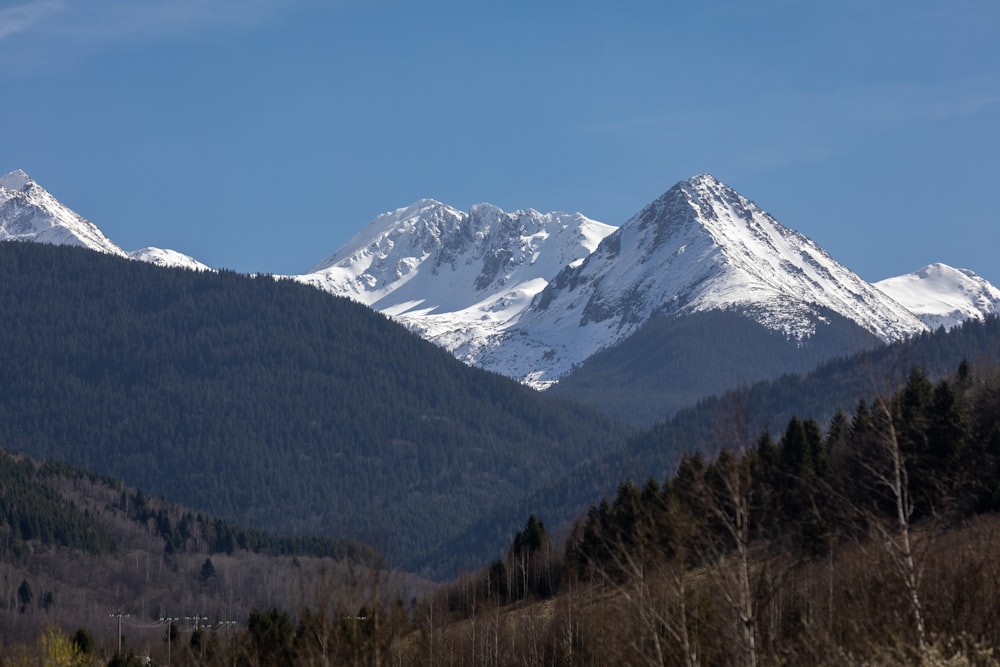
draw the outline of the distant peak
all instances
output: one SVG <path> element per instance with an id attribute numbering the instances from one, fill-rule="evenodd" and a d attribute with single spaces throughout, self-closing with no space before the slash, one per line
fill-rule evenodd
<path id="1" fill-rule="evenodd" d="M 34 182 L 26 172 L 20 169 L 16 169 L 1 177 L 0 178 L 0 186 L 13 190 L 20 191 L 26 190 Z"/>

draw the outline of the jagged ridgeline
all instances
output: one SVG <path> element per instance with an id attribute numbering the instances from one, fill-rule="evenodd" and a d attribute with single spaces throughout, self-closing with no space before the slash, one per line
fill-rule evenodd
<path id="1" fill-rule="evenodd" d="M 57 459 L 124 480 L 149 492 L 253 527 L 331 535 L 379 543 L 397 563 L 408 565 L 505 499 L 528 492 L 559 476 L 571 465 L 614 447 L 623 435 L 621 426 L 587 409 L 545 397 L 510 380 L 469 367 L 370 309 L 295 283 L 222 271 L 216 274 L 159 268 L 76 248 L 0 243 L 0 350 L 0 444 L 8 450 Z"/>

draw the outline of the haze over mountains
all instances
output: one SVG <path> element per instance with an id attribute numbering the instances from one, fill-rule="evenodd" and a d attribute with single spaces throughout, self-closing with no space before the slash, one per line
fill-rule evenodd
<path id="1" fill-rule="evenodd" d="M 673 342 L 686 338 L 716 342 L 719 356 L 735 343 L 705 336 L 705 327 L 739 329 L 741 335 L 767 338 L 765 356 L 781 355 L 799 360 L 761 370 L 738 369 L 683 395 L 655 401 L 648 414 L 631 420 L 646 423 L 669 414 L 686 402 L 737 383 L 750 382 L 784 372 L 805 370 L 826 358 L 909 337 L 922 331 L 1000 312 L 1000 291 L 971 271 L 937 264 L 871 285 L 839 263 L 808 238 L 782 225 L 759 206 L 705 173 L 677 184 L 617 228 L 577 214 L 542 213 L 529 209 L 509 213 L 486 203 L 462 212 L 429 198 L 376 217 L 343 247 L 295 279 L 331 293 L 352 298 L 390 316 L 467 363 L 509 376 L 542 390 L 561 383 L 559 394 L 604 406 L 622 387 L 614 383 L 594 396 L 594 385 L 606 384 L 607 370 L 594 367 L 612 362 L 619 374 L 626 363 L 612 352 L 627 342 L 660 348 L 668 327 Z M 81 245 L 95 250 L 169 266 L 206 269 L 205 265 L 174 251 L 149 248 L 127 254 L 90 222 L 66 208 L 21 170 L 0 178 L 0 239 Z M 671 358 L 648 369 L 650 354 L 627 353 L 654 386 L 679 358 L 689 357 L 692 349 L 670 341 L 658 353 Z M 648 339 L 656 329 L 655 343 L 641 343 L 643 330 Z"/>

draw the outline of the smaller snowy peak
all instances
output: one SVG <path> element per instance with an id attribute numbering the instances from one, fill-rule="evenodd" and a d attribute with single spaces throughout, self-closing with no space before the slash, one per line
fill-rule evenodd
<path id="1" fill-rule="evenodd" d="M 989 315 L 1000 314 L 1000 290 L 971 270 L 954 268 L 942 263 L 935 263 L 909 274 L 887 279 L 874 283 L 876 287 L 912 312 L 927 325 L 934 329 L 941 327 L 949 329 L 969 319 L 982 319 Z"/>
<path id="2" fill-rule="evenodd" d="M 213 269 L 189 256 L 173 250 L 153 247 L 149 247 L 127 253 L 131 259 L 148 263 L 161 267 L 170 268 L 182 268 L 195 271 L 213 271 Z"/>
<path id="3" fill-rule="evenodd" d="M 28 174 L 21 169 L 17 169 L 1 177 L 0 178 L 0 186 L 14 191 L 25 191 L 34 183 Z"/>

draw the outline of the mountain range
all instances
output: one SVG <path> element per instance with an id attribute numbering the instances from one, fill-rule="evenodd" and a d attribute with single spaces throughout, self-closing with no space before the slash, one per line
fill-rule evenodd
<path id="1" fill-rule="evenodd" d="M 1000 290 L 971 271 L 935 263 L 914 273 L 870 284 L 846 268 L 807 237 L 786 227 L 748 199 L 710 175 L 703 174 L 678 183 L 617 228 L 574 213 L 507 212 L 485 203 L 463 212 L 429 198 L 376 217 L 347 244 L 294 279 L 362 303 L 389 316 L 468 363 L 571 398 L 599 405 L 624 420 L 645 425 L 667 416 L 683 405 L 734 385 L 808 369 L 823 360 L 876 345 L 902 340 L 924 331 L 1000 312 Z M 65 207 L 21 170 L 0 178 L 0 239 L 80 245 L 102 252 L 155 263 L 204 270 L 209 267 L 178 252 L 149 248 L 126 254 L 93 224 Z M 745 359 L 734 368 L 729 362 L 734 351 Z M 705 378 L 698 366 L 715 370 Z"/>
<path id="2" fill-rule="evenodd" d="M 294 280 L 158 268 L 121 249 L 19 171 L 0 178 L 1 237 L 45 243 L 3 244 L 4 372 L 0 442 L 36 457 L 51 457 L 126 479 L 155 492 L 251 525 L 327 534 L 381 536 L 394 560 L 423 570 L 457 567 L 494 554 L 526 512 L 541 512 L 559 525 L 624 479 L 663 478 L 684 451 L 717 447 L 717 430 L 740 410 L 750 432 L 778 427 L 784 414 L 855 405 L 872 379 L 915 362 L 942 373 L 966 357 L 976 363 L 995 347 L 995 288 L 970 273 L 936 265 L 881 289 L 862 281 L 815 245 L 709 175 L 680 182 L 617 229 L 577 214 L 507 213 L 485 204 L 463 213 L 431 199 L 378 217 L 344 248 Z M 564 374 L 516 379 L 549 384 L 544 394 L 458 362 L 442 348 L 461 340 L 480 366 L 488 359 L 536 359 L 546 372 L 578 353 Z M 431 345 L 388 320 L 397 318 L 413 329 L 425 332 L 450 318 L 458 324 Z M 926 320 L 951 312 L 987 322 L 990 337 L 967 325 L 943 332 L 954 320 Z M 805 374 L 827 359 L 874 347 L 877 352 Z M 171 252 L 150 253 L 163 266 L 197 268 Z M 618 422 L 558 399 L 565 397 L 599 406 Z M 340 293 L 371 308 L 295 283 L 306 283 Z M 741 386 L 733 398 L 710 399 L 705 397 Z M 659 425 L 634 432 L 621 424 Z M 795 372 L 769 384 L 753 382 Z M 905 347 L 880 344 L 912 339 Z"/>

